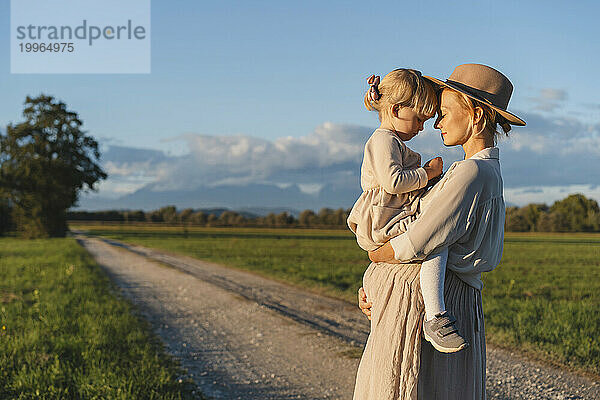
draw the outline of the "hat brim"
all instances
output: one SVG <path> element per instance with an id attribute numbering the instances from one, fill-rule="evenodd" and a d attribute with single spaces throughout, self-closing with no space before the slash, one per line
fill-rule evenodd
<path id="1" fill-rule="evenodd" d="M 467 96 L 472 99 L 482 102 L 488 106 L 492 108 L 508 121 L 510 124 L 518 126 L 525 126 L 527 123 L 517 116 L 505 110 L 495 106 L 491 104 L 487 101 L 468 92 L 456 86 L 451 83 L 429 76 L 423 76 L 423 78 L 427 79 L 441 86 L 447 87 L 451 89 L 459 92 Z"/>

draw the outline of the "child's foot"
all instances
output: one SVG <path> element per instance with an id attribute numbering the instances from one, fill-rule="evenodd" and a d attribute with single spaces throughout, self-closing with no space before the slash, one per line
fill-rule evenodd
<path id="1" fill-rule="evenodd" d="M 431 343 L 436 350 L 445 353 L 450 353 L 457 352 L 469 346 L 469 344 L 459 333 L 455 325 L 456 319 L 446 311 L 436 314 L 434 318 L 428 321 L 424 321 L 424 333 L 425 339 Z"/>

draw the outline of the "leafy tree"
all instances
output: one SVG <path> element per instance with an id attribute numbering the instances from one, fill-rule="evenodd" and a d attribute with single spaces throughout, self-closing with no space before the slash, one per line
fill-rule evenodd
<path id="1" fill-rule="evenodd" d="M 163 217 L 159 210 L 155 210 L 145 214 L 146 221 L 149 222 L 155 222 L 153 223 L 160 222 L 164 222 Z"/>
<path id="2" fill-rule="evenodd" d="M 140 210 L 136 210 L 134 211 L 128 211 L 124 213 L 124 215 L 125 221 L 130 222 L 142 222 L 146 220 L 145 214 L 144 211 Z"/>
<path id="3" fill-rule="evenodd" d="M 311 210 L 308 209 L 303 211 L 299 214 L 299 224 L 306 227 L 315 225 L 317 221 L 317 217 L 315 213 Z"/>
<path id="4" fill-rule="evenodd" d="M 505 230 L 513 232 L 524 232 L 530 230 L 529 226 L 526 220 L 523 216 L 519 211 L 520 211 L 519 207 L 509 207 L 506 209 L 505 226 Z"/>
<path id="5" fill-rule="evenodd" d="M 218 220 L 217 216 L 213 214 L 209 214 L 207 217 L 206 224 L 208 226 L 214 226 Z"/>
<path id="6" fill-rule="evenodd" d="M 200 211 L 193 213 L 190 218 L 191 222 L 198 225 L 206 225 L 207 221 L 207 215 L 201 211 Z"/>
<path id="7" fill-rule="evenodd" d="M 541 216 L 548 212 L 548 206 L 545 204 L 529 204 L 519 209 L 519 213 L 523 218 L 528 228 L 527 230 L 533 232 L 537 230 L 538 222 Z"/>
<path id="8" fill-rule="evenodd" d="M 559 212 L 547 212 L 540 215 L 540 217 L 537 222 L 536 230 L 539 232 L 563 232 L 568 231 L 568 227 L 565 223 L 565 219 L 563 214 Z"/>
<path id="9" fill-rule="evenodd" d="M 341 208 L 338 209 L 333 212 L 332 225 L 339 226 L 346 226 L 346 222 L 349 214 L 345 209 Z"/>
<path id="10" fill-rule="evenodd" d="M 334 225 L 332 220 L 333 218 L 333 210 L 325 207 L 326 208 L 321 208 L 318 213 L 318 217 L 320 225 Z"/>
<path id="11" fill-rule="evenodd" d="M 94 186 L 98 181 L 108 177 L 98 163 L 100 156 L 96 140 L 81 130 L 82 122 L 75 112 L 68 111 L 64 103 L 55 101 L 53 97 L 41 94 L 38 98 L 26 97 L 23 114 L 25 121 L 15 125 L 9 124 L 5 135 L 0 135 L 0 187 L 12 204 L 14 220 L 18 229 L 24 237 L 37 237 L 64 236 L 67 230 L 66 217 L 67 210 L 76 204 L 81 191 L 96 190 Z"/>
<path id="12" fill-rule="evenodd" d="M 160 208 L 157 212 L 161 215 L 162 219 L 164 222 L 172 224 L 177 222 L 177 212 L 176 207 L 171 205 L 172 206 L 167 206 Z"/>
<path id="13" fill-rule="evenodd" d="M 238 226 L 244 219 L 242 216 L 235 212 L 231 211 L 225 211 L 220 215 L 219 219 L 219 223 L 222 225 L 227 226 Z"/>
<path id="14" fill-rule="evenodd" d="M 179 218 L 182 223 L 189 222 L 190 222 L 192 214 L 194 213 L 193 209 L 189 208 L 182 210 L 179 215 Z"/>
<path id="15" fill-rule="evenodd" d="M 294 224 L 295 220 L 295 218 L 291 215 L 286 212 L 283 212 L 275 216 L 275 226 L 280 226 L 278 227 L 284 226 L 288 226 Z"/>
<path id="16" fill-rule="evenodd" d="M 11 209 L 8 198 L 3 197 L 0 193 L 0 236 L 6 232 L 12 230 L 12 220 L 10 217 L 11 213 Z"/>
<path id="17" fill-rule="evenodd" d="M 562 229 L 558 229 L 559 231 L 582 232 L 588 232 L 598 228 L 598 217 L 600 214 L 600 209 L 597 202 L 592 199 L 587 199 L 583 194 L 573 194 L 562 200 L 555 202 L 550 209 L 550 213 L 554 213 L 562 219 Z"/>

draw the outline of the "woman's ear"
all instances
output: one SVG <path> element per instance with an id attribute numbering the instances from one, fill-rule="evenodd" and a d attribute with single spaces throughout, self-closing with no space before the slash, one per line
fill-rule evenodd
<path id="1" fill-rule="evenodd" d="M 473 125 L 476 126 L 483 122 L 484 117 L 484 113 L 482 108 L 480 107 L 474 107 L 473 112 Z"/>
<path id="2" fill-rule="evenodd" d="M 398 115 L 400 106 L 398 104 L 394 104 L 392 107 L 391 112 L 392 116 L 398 118 Z"/>

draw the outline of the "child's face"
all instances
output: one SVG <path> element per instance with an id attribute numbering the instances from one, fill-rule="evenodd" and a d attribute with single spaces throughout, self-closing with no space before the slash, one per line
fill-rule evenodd
<path id="1" fill-rule="evenodd" d="M 416 136 L 419 132 L 423 130 L 423 123 L 432 117 L 418 113 L 411 108 L 405 107 L 399 107 L 397 114 L 395 112 L 393 126 L 398 134 L 403 141 L 407 141 Z"/>

